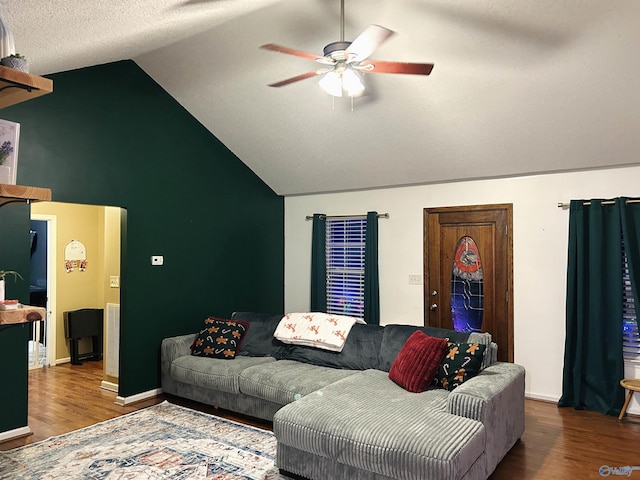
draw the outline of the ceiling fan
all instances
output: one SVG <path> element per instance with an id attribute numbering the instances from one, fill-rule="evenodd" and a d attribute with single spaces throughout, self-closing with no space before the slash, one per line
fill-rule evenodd
<path id="1" fill-rule="evenodd" d="M 340 40 L 329 44 L 324 47 L 322 56 L 270 43 L 262 46 L 260 48 L 316 61 L 326 66 L 268 85 L 272 87 L 282 87 L 298 81 L 317 76 L 323 75 L 320 81 L 321 88 L 335 97 L 342 97 L 344 93 L 351 97 L 357 96 L 363 93 L 365 88 L 360 77 L 360 73 L 377 73 L 400 74 L 429 75 L 433 68 L 434 64 L 381 61 L 369 59 L 370 55 L 395 32 L 378 25 L 370 25 L 352 42 L 344 41 L 344 0 L 341 0 L 340 25 Z"/>

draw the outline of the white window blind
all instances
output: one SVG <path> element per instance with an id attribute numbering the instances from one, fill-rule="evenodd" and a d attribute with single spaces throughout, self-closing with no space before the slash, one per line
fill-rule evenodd
<path id="1" fill-rule="evenodd" d="M 634 360 L 640 360 L 640 338 L 638 330 L 634 300 L 626 253 L 625 253 L 624 241 L 622 242 L 623 260 L 623 351 L 623 355 L 625 359 Z"/>
<path id="2" fill-rule="evenodd" d="M 337 314 L 353 316 L 362 318 L 364 314 L 364 265 L 366 226 L 366 216 L 343 218 L 328 218 L 326 222 L 326 278 L 327 312 Z"/>

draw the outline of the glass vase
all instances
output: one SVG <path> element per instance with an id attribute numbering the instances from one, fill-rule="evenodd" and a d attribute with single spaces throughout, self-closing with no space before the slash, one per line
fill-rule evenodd
<path id="1" fill-rule="evenodd" d="M 0 59 L 7 57 L 15 53 L 15 47 L 14 40 L 13 36 L 11 32 L 8 28 L 4 20 L 4 10 L 2 5 L 0 5 Z"/>

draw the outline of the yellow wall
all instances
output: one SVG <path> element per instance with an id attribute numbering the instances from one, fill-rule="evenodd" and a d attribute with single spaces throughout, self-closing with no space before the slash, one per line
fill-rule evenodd
<path id="1" fill-rule="evenodd" d="M 120 276 L 120 250 L 121 228 L 120 222 L 121 220 L 121 208 L 117 207 L 104 207 L 104 303 L 120 304 L 120 288 L 110 288 L 110 276 Z"/>
<path id="2" fill-rule="evenodd" d="M 103 281 L 105 321 L 105 333 L 104 340 L 105 344 L 104 353 L 105 366 L 107 365 L 107 358 L 110 353 L 106 347 L 109 341 L 106 325 L 107 303 L 120 304 L 120 288 L 114 288 L 110 287 L 110 276 L 118 276 L 120 279 L 120 258 L 121 236 L 121 208 L 117 207 L 105 207 L 104 212 L 104 281 Z M 118 384 L 118 377 L 106 374 L 106 366 L 105 371 L 104 380 L 111 383 Z"/>
<path id="3" fill-rule="evenodd" d="M 120 288 L 109 288 L 109 276 L 120 275 L 120 208 L 50 202 L 42 202 L 31 205 L 32 214 L 55 215 L 57 223 L 56 248 L 56 321 L 56 361 L 70 358 L 69 342 L 64 335 L 63 312 L 84 308 L 102 308 L 106 310 L 105 303 L 120 303 Z M 76 268 L 68 273 L 65 267 L 65 248 L 72 239 L 82 242 L 86 249 L 87 267 L 84 272 Z M 79 345 L 79 353 L 91 351 L 90 339 L 83 339 Z"/>

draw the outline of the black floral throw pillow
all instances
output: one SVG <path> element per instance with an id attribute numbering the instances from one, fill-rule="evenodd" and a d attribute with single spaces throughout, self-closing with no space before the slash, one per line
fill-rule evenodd
<path id="1" fill-rule="evenodd" d="M 223 359 L 233 359 L 249 326 L 249 322 L 237 321 L 233 321 L 212 317 L 208 317 L 205 321 L 205 326 L 199 333 L 193 344 L 191 345 L 192 355 Z"/>
<path id="2" fill-rule="evenodd" d="M 484 355 L 486 345 L 475 343 L 453 343 L 449 342 L 446 354 L 440 365 L 436 378 L 434 380 L 434 385 L 451 391 L 466 381 L 475 376 L 479 373 Z"/>

